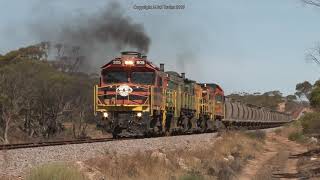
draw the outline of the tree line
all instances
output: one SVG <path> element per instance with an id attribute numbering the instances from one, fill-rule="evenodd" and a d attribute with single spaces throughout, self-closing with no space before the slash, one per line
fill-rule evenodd
<path id="1" fill-rule="evenodd" d="M 301 98 L 307 99 L 309 101 L 312 108 L 318 111 L 320 110 L 320 80 L 318 80 L 313 84 L 309 83 L 311 82 L 305 81 L 301 83 L 298 83 L 296 86 L 296 95 Z"/>
<path id="2" fill-rule="evenodd" d="M 248 94 L 250 93 L 240 94 L 234 93 L 227 96 L 229 97 L 236 100 L 250 104 L 256 105 L 257 106 L 264 107 L 277 111 L 280 103 L 285 103 L 285 107 L 284 111 L 288 113 L 292 113 L 298 109 L 302 107 L 306 107 L 310 104 L 306 101 L 302 100 L 296 94 L 292 95 L 292 94 L 285 96 L 279 91 L 271 91 L 263 93 L 258 93 Z"/>
<path id="3" fill-rule="evenodd" d="M 85 136 L 85 123 L 93 119 L 92 100 L 92 90 L 93 84 L 97 82 L 97 78 L 81 72 L 66 72 L 60 71 L 49 61 L 43 60 L 43 52 L 36 46 L 31 46 L 10 52 L 4 55 L 0 55 L 0 141 L 6 143 L 10 142 L 9 133 L 18 130 L 23 132 L 30 137 L 36 137 L 49 138 L 64 130 L 62 122 L 69 121 L 74 123 L 73 131 L 74 137 Z M 76 124 L 80 126 L 75 127 Z"/>

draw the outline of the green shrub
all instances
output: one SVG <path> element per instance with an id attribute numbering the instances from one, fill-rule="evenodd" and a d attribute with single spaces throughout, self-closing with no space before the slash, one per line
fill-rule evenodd
<path id="1" fill-rule="evenodd" d="M 274 131 L 276 133 L 274 134 L 280 135 L 282 131 L 283 130 L 279 128 Z"/>
<path id="2" fill-rule="evenodd" d="M 297 131 L 290 133 L 288 137 L 288 139 L 292 141 L 302 142 L 306 139 L 305 138 L 302 132 L 298 131 Z"/>
<path id="3" fill-rule="evenodd" d="M 290 123 L 287 125 L 290 126 L 297 128 L 301 128 L 301 121 L 294 121 Z"/>
<path id="4" fill-rule="evenodd" d="M 191 174 L 186 174 L 188 175 L 184 175 L 179 178 L 179 180 L 203 180 L 204 179 L 201 175 Z"/>
<path id="5" fill-rule="evenodd" d="M 264 131 L 260 130 L 254 130 L 256 131 L 247 132 L 246 135 L 251 138 L 261 140 L 263 140 L 261 141 L 265 140 L 266 136 L 266 133 Z"/>
<path id="6" fill-rule="evenodd" d="M 50 165 L 46 165 L 33 169 L 30 173 L 28 177 L 27 175 L 27 180 L 86 180 L 85 176 L 76 169 L 63 164 L 48 164 Z"/>
<path id="7" fill-rule="evenodd" d="M 313 133 L 319 134 L 320 132 L 320 114 L 319 112 L 316 112 L 312 113 L 308 113 L 306 114 L 300 119 L 304 135 L 305 134 L 315 134 Z"/>
<path id="8" fill-rule="evenodd" d="M 310 105 L 314 108 L 318 110 L 320 109 L 320 87 L 318 86 L 314 88 L 313 88 L 311 93 L 310 96 Z"/>

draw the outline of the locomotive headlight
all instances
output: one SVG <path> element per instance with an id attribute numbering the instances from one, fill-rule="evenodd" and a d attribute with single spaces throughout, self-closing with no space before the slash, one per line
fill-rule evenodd
<path id="1" fill-rule="evenodd" d="M 141 117 L 142 115 L 141 111 L 140 113 L 139 111 L 137 114 L 137 117 Z"/>
<path id="2" fill-rule="evenodd" d="M 103 112 L 103 117 L 107 118 L 109 114 L 107 112 Z"/>
<path id="3" fill-rule="evenodd" d="M 131 60 L 127 60 L 126 62 L 125 60 L 125 65 L 133 65 L 135 63 Z"/>

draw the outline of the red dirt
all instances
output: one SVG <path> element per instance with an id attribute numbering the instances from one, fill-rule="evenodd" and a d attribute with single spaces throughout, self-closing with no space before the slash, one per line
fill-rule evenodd
<path id="1" fill-rule="evenodd" d="M 235 179 L 244 180 L 252 179 L 255 180 L 261 180 L 261 179 L 265 180 L 278 178 L 282 179 L 276 174 L 284 173 L 297 174 L 297 165 L 298 159 L 289 159 L 289 156 L 293 154 L 297 154 L 307 151 L 306 147 L 294 142 L 290 141 L 286 138 L 278 135 L 272 132 L 267 134 L 266 141 L 263 152 L 254 159 L 250 161 L 242 171 Z"/>

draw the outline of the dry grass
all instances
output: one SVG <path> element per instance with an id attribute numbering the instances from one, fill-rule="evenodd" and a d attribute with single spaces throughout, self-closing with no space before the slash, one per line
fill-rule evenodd
<path id="1" fill-rule="evenodd" d="M 106 153 L 103 157 L 92 159 L 86 162 L 86 164 L 96 169 L 106 176 L 112 179 L 149 179 L 149 177 L 158 177 L 161 179 L 166 177 L 170 174 L 177 170 L 177 165 L 169 163 L 166 156 L 164 153 L 158 152 L 152 153 L 151 151 L 143 152 L 136 153 L 130 156 L 128 155 L 121 155 L 121 156 L 116 153 Z"/>
<path id="2" fill-rule="evenodd" d="M 243 165 L 248 159 L 252 159 L 258 151 L 262 149 L 262 141 L 256 138 L 252 138 L 243 133 L 236 133 L 223 133 L 216 142 L 211 144 L 203 144 L 202 146 L 192 150 L 182 149 L 168 152 L 164 152 L 160 150 L 151 152 L 151 151 L 135 153 L 134 155 L 119 155 L 116 153 L 107 152 L 101 157 L 89 160 L 85 162 L 87 166 L 91 167 L 105 175 L 106 179 L 223 179 L 228 179 L 241 169 Z"/>
<path id="3" fill-rule="evenodd" d="M 254 131 L 247 132 L 244 134 L 248 135 L 251 139 L 252 138 L 262 141 L 260 142 L 264 142 L 264 141 L 266 138 L 266 132 L 262 130 L 256 130 Z"/>
<path id="4" fill-rule="evenodd" d="M 301 123 L 300 121 L 295 121 L 295 122 L 288 124 L 282 128 L 281 135 L 287 136 L 287 137 L 291 134 L 297 132 L 302 132 L 302 128 Z"/>
<path id="5" fill-rule="evenodd" d="M 29 180 L 86 180 L 87 178 L 75 168 L 64 164 L 48 164 L 50 165 L 46 165 L 33 169 L 27 177 L 26 179 Z"/>
<path id="6" fill-rule="evenodd" d="M 111 134 L 105 133 L 103 131 L 99 130 L 96 128 L 96 124 L 89 123 L 85 125 L 84 123 L 81 125 L 83 129 L 83 127 L 86 126 L 84 133 L 85 136 L 92 138 L 102 138 L 111 137 Z M 59 134 L 57 134 L 55 138 L 62 139 L 74 139 L 73 124 L 72 122 L 64 122 L 63 124 L 64 130 Z M 79 123 L 75 123 L 75 133 L 80 137 L 81 133 L 79 128 L 80 124 Z"/>
<path id="7" fill-rule="evenodd" d="M 306 138 L 303 133 L 303 129 L 300 121 L 296 121 L 294 122 L 289 124 L 285 126 L 281 129 L 277 130 L 275 133 L 284 137 L 287 137 L 289 140 L 294 141 L 301 143 L 302 143 L 306 142 Z"/>
<path id="8" fill-rule="evenodd" d="M 19 176 L 13 177 L 15 176 L 10 176 L 0 175 L 0 180 L 19 180 L 23 179 Z"/>

